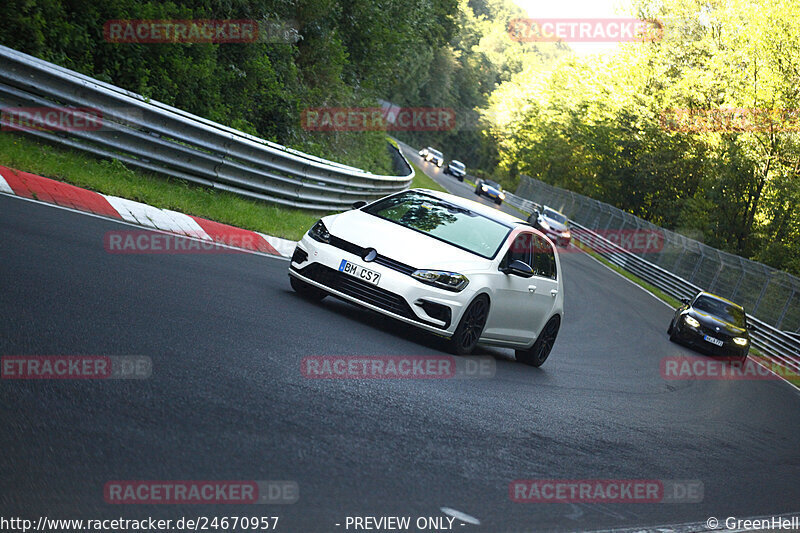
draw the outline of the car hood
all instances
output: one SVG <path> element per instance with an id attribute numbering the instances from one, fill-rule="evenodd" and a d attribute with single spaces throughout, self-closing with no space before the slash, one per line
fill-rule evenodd
<path id="1" fill-rule="evenodd" d="M 703 327 L 714 329 L 719 328 L 719 331 L 731 335 L 748 337 L 746 328 L 741 328 L 719 318 L 695 309 L 689 309 L 686 313 L 698 320 Z"/>
<path id="2" fill-rule="evenodd" d="M 496 194 L 499 194 L 503 191 L 484 183 L 480 185 L 483 187 L 485 187 L 490 191 Z"/>
<path id="3" fill-rule="evenodd" d="M 552 230 L 560 232 L 567 231 L 568 229 L 567 225 L 552 219 L 546 217 L 542 217 L 547 223 L 551 228 Z"/>
<path id="4" fill-rule="evenodd" d="M 332 235 L 366 248 L 373 248 L 381 255 L 419 269 L 444 269 L 464 273 L 488 268 L 492 261 L 461 249 L 421 233 L 359 210 L 352 210 L 339 214 L 326 217 L 322 220 Z"/>

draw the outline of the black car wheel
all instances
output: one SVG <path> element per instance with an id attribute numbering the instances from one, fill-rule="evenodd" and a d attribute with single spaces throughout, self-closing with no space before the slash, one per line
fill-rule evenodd
<path id="1" fill-rule="evenodd" d="M 560 327 L 560 317 L 556 315 L 551 318 L 544 327 L 531 348 L 528 350 L 516 350 L 516 356 L 517 360 L 525 364 L 536 367 L 540 367 L 547 359 L 551 351 L 557 337 Z"/>
<path id="2" fill-rule="evenodd" d="M 290 284 L 294 291 L 304 298 L 317 301 L 324 299 L 327 295 L 326 292 L 300 280 L 290 275 Z"/>
<path id="3" fill-rule="evenodd" d="M 502 200 L 498 199 L 496 201 L 495 199 L 495 203 L 498 205 L 501 205 L 502 204 Z"/>
<path id="4" fill-rule="evenodd" d="M 480 295 L 474 300 L 465 311 L 453 335 L 449 341 L 449 346 L 450 351 L 458 355 L 468 355 L 473 351 L 479 340 L 488 317 L 489 309 L 489 299 L 484 295 Z"/>
<path id="5" fill-rule="evenodd" d="M 456 179 L 458 179 L 458 181 L 462 182 L 464 181 L 464 177 L 462 176 L 460 176 Z"/>

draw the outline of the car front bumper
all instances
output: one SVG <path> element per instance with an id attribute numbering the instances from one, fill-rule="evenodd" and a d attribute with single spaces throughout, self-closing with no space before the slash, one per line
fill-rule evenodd
<path id="1" fill-rule="evenodd" d="M 391 260 L 378 259 L 369 263 L 360 256 L 331 244 L 318 242 L 306 235 L 298 244 L 289 269 L 289 275 L 327 292 L 339 298 L 362 306 L 401 321 L 440 335 L 449 336 L 453 334 L 465 308 L 475 295 L 475 290 L 468 285 L 463 291 L 456 293 L 425 284 L 413 278 L 409 274 L 387 266 L 394 264 Z M 340 270 L 343 260 L 379 273 L 381 277 L 378 284 L 374 285 Z"/>
<path id="2" fill-rule="evenodd" d="M 750 342 L 744 346 L 737 345 L 728 335 L 721 335 L 718 333 L 706 331 L 701 324 L 701 328 L 694 328 L 685 323 L 684 318 L 680 318 L 673 334 L 676 339 L 686 344 L 696 348 L 710 355 L 725 357 L 733 357 L 737 358 L 745 356 L 749 352 Z M 722 347 L 705 340 L 706 334 L 723 342 Z"/>

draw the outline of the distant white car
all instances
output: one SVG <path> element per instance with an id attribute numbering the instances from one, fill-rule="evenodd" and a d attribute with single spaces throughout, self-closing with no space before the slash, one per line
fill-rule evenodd
<path id="1" fill-rule="evenodd" d="M 419 155 L 423 157 L 426 162 L 432 162 L 438 166 L 438 167 L 442 167 L 444 160 L 443 153 L 431 147 L 427 147 L 419 152 Z"/>
<path id="2" fill-rule="evenodd" d="M 558 251 L 544 235 L 519 219 L 478 203 L 444 193 L 414 188 L 343 213 L 324 217 L 313 226 L 298 244 L 291 261 L 289 272 L 292 288 L 306 298 L 319 299 L 332 295 L 391 317 L 405 323 L 448 338 L 451 352 L 469 354 L 478 343 L 515 348 L 518 360 L 539 367 L 547 358 L 557 337 L 563 314 L 564 290 Z"/>

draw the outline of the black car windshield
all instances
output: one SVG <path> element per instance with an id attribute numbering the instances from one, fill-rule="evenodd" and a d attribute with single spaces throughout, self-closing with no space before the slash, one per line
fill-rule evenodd
<path id="1" fill-rule="evenodd" d="M 692 307 L 696 310 L 713 316 L 721 319 L 740 328 L 744 328 L 746 324 L 744 312 L 739 307 L 711 297 L 701 296 L 694 303 Z"/>
<path id="2" fill-rule="evenodd" d="M 543 216 L 552 220 L 554 220 L 560 223 L 566 223 L 567 219 L 566 216 L 562 215 L 562 214 L 549 209 L 545 209 Z"/>
<path id="3" fill-rule="evenodd" d="M 363 209 L 363 211 L 427 235 L 485 258 L 493 258 L 506 239 L 511 227 L 465 208 L 438 198 L 414 191 L 409 191 L 378 201 Z"/>
<path id="4" fill-rule="evenodd" d="M 464 164 L 458 161 L 452 161 L 451 164 L 454 167 L 462 170 L 465 168 Z"/>
<path id="5" fill-rule="evenodd" d="M 501 189 L 501 186 L 496 182 L 488 180 L 485 180 L 484 183 L 491 187 L 496 189 L 499 190 Z"/>

